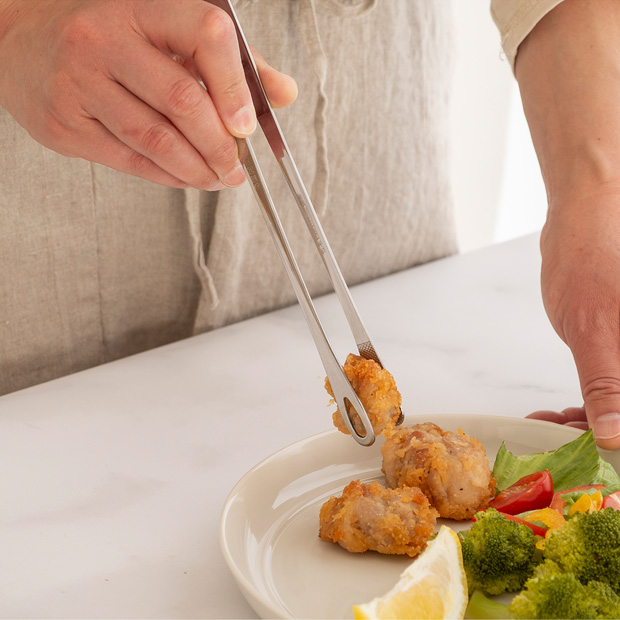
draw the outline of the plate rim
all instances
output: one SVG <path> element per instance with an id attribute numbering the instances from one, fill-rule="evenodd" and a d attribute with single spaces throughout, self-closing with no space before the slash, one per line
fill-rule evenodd
<path id="1" fill-rule="evenodd" d="M 219 521 L 218 535 L 220 547 L 228 568 L 231 572 L 243 596 L 254 610 L 258 613 L 252 600 L 248 599 L 248 595 L 271 613 L 269 617 L 278 618 L 290 617 L 282 614 L 282 609 L 276 609 L 272 600 L 265 598 L 263 594 L 251 581 L 247 579 L 238 566 L 226 542 L 226 518 L 238 493 L 238 489 L 245 484 L 247 479 L 270 462 L 276 459 L 284 453 L 302 445 L 319 439 L 323 436 L 341 432 L 334 428 L 314 434 L 291 443 L 263 458 L 252 467 L 235 483 L 224 502 Z M 259 613 L 260 618 L 264 616 Z"/>
<path id="2" fill-rule="evenodd" d="M 324 437 L 340 434 L 345 435 L 334 428 L 314 434 L 291 443 L 263 458 L 251 468 L 235 483 L 224 502 L 219 522 L 219 538 L 220 548 L 227 565 L 233 576 L 241 592 L 255 612 L 261 617 L 288 618 L 293 617 L 284 613 L 281 606 L 276 607 L 276 601 L 265 596 L 243 573 L 239 567 L 230 549 L 226 539 L 226 520 L 235 499 L 238 495 L 238 491 L 255 472 L 268 465 L 271 461 L 281 458 L 283 454 L 301 447 L 305 444 L 317 441 Z M 523 417 L 507 416 L 492 414 L 464 414 L 445 413 L 425 416 L 421 415 L 408 415 L 405 419 L 405 425 L 408 421 L 416 420 L 410 423 L 434 422 L 442 419 L 464 417 L 464 422 L 474 419 L 478 420 L 483 419 L 487 421 L 495 420 L 504 423 L 516 422 L 529 425 L 555 429 L 575 438 L 585 432 L 581 429 L 558 424 L 553 422 Z M 267 611 L 268 615 L 257 609 L 256 605 Z"/>

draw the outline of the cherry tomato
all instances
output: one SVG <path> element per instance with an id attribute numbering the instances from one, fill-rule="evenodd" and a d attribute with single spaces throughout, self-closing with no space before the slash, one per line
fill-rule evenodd
<path id="1" fill-rule="evenodd" d="M 603 509 L 609 507 L 613 508 L 616 510 L 620 510 L 620 491 L 617 491 L 606 496 L 603 500 L 602 507 Z"/>
<path id="2" fill-rule="evenodd" d="M 502 491 L 489 503 L 488 507 L 493 508 L 504 513 L 514 515 L 521 513 L 546 507 L 548 507 L 553 497 L 553 482 L 549 470 L 544 470 L 523 477 L 509 487 Z"/>

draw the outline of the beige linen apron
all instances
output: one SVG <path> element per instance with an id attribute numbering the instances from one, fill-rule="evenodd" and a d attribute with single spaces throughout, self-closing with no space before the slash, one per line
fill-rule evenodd
<path id="1" fill-rule="evenodd" d="M 85 161 L 65 158 L 38 145 L 0 108 L 0 395 L 293 303 L 295 298 L 248 185 L 215 193 L 164 188 Z M 240 0 L 235 4 L 249 39 L 273 65 L 294 76 L 299 83 L 299 101 L 277 114 L 301 173 L 309 189 L 347 281 L 351 285 L 456 252 L 448 174 L 448 91 L 451 75 L 450 0 Z M 323 293 L 331 288 L 317 253 L 265 143 L 257 136 L 255 145 L 287 231 L 312 294 Z"/>

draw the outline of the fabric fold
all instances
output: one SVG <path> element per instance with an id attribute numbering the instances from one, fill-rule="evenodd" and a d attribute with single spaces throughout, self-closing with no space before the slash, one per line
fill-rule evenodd
<path id="1" fill-rule="evenodd" d="M 198 319 L 205 314 L 203 307 L 213 310 L 219 305 L 220 301 L 218 292 L 211 272 L 206 263 L 205 252 L 201 229 L 200 202 L 200 190 L 189 188 L 184 189 L 185 199 L 184 204 L 188 222 L 191 241 L 191 246 L 194 271 L 200 283 L 201 289 L 201 294 L 197 311 L 197 315 Z"/>

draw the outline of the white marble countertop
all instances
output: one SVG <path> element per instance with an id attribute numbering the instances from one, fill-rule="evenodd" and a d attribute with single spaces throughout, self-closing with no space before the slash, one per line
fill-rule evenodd
<path id="1" fill-rule="evenodd" d="M 0 397 L 0 616 L 22 618 L 255 618 L 223 560 L 218 541 L 218 524 L 222 505 L 236 481 L 257 462 L 294 441 L 331 428 L 331 418 L 323 385 L 324 372 L 299 308 L 293 307 L 22 391 Z M 572 357 L 547 321 L 540 298 L 538 237 L 529 237 L 429 264 L 354 288 L 352 293 L 385 366 L 394 374 L 403 396 L 403 409 L 409 414 L 474 413 L 521 416 L 540 408 L 561 408 L 581 403 Z M 317 308 L 340 360 L 354 348 L 332 295 L 317 300 Z"/>

